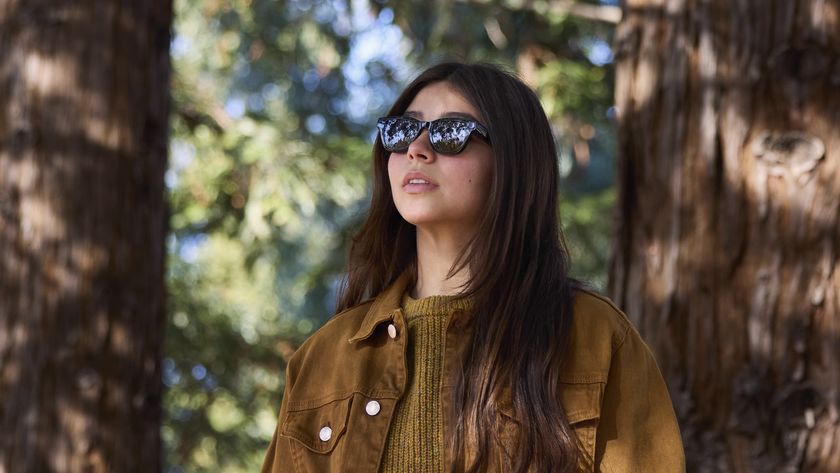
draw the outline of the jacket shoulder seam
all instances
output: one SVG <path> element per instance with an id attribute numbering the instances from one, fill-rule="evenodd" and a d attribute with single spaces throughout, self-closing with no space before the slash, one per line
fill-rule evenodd
<path id="1" fill-rule="evenodd" d="M 617 317 L 622 327 L 617 340 L 614 341 L 612 354 L 614 355 L 623 345 L 627 338 L 629 332 L 633 325 L 626 314 L 609 298 L 591 290 L 583 288 L 579 288 L 578 291 L 595 298 L 609 306 Z"/>

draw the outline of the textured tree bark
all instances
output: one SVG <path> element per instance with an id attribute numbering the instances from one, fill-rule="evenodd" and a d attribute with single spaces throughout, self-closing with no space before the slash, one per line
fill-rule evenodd
<path id="1" fill-rule="evenodd" d="M 652 347 L 670 386 L 683 431 L 689 472 L 840 472 L 840 169 L 840 0 L 625 0 L 623 21 L 617 28 L 616 99 L 619 127 L 619 208 L 610 273 L 612 297 L 625 308 Z"/>
<path id="2" fill-rule="evenodd" d="M 103 1 L 0 0 L 0 473 L 57 472 L 152 472 L 161 470 L 161 364 L 164 315 L 164 240 L 167 226 L 163 181 L 167 152 L 169 100 L 168 95 L 171 0 L 116 2 Z"/>

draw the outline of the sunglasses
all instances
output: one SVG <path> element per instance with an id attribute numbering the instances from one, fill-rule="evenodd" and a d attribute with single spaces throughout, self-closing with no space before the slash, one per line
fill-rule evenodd
<path id="1" fill-rule="evenodd" d="M 428 135 L 432 147 L 437 153 L 448 154 L 456 154 L 461 152 L 474 132 L 478 133 L 481 137 L 489 143 L 489 134 L 487 128 L 474 120 L 462 118 L 442 118 L 430 122 L 422 121 L 409 117 L 383 117 L 378 119 L 377 124 L 382 145 L 388 152 L 403 152 L 407 150 L 410 144 L 418 138 L 424 128 L 428 128 Z"/>

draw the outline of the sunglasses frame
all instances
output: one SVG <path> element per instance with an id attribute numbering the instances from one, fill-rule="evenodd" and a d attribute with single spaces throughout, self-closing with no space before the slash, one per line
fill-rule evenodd
<path id="1" fill-rule="evenodd" d="M 389 152 L 403 152 L 407 151 L 409 145 L 417 139 L 422 133 L 423 129 L 429 129 L 428 137 L 430 145 L 437 153 L 449 155 L 453 155 L 458 154 L 463 151 L 473 134 L 477 132 L 481 138 L 490 144 L 489 133 L 486 127 L 474 119 L 458 117 L 447 117 L 441 118 L 431 121 L 423 121 L 412 117 L 400 116 L 388 116 L 377 119 L 377 126 L 379 133 L 379 139 L 384 149 Z M 442 151 L 438 150 L 436 143 L 432 141 L 432 128 L 435 124 L 448 121 L 458 121 L 468 123 L 471 127 L 470 132 L 462 144 L 454 151 Z M 389 122 L 394 120 L 407 120 L 419 124 L 419 128 L 414 137 L 410 140 L 405 148 L 395 148 L 389 149 L 383 138 L 384 128 Z"/>

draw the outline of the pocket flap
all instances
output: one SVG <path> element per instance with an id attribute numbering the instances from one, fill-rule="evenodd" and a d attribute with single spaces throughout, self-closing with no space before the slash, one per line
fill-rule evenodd
<path id="1" fill-rule="evenodd" d="M 596 419 L 600 418 L 600 413 L 604 387 L 603 383 L 594 382 L 596 383 L 562 383 L 560 395 L 562 405 L 566 413 L 567 419 L 570 424 Z"/>
<path id="2" fill-rule="evenodd" d="M 289 410 L 281 426 L 280 435 L 293 439 L 315 453 L 328 453 L 333 450 L 338 440 L 345 432 L 352 396 L 342 399 L 334 400 L 313 408 L 294 410 Z M 327 440 L 322 440 L 322 432 L 325 428 L 329 428 L 329 435 L 323 436 Z"/>
<path id="3" fill-rule="evenodd" d="M 596 382 L 592 383 L 560 383 L 560 400 L 570 425 L 571 424 L 599 418 L 604 387 L 603 383 Z M 497 408 L 500 414 L 512 420 L 516 421 L 509 393 L 502 396 Z"/>

